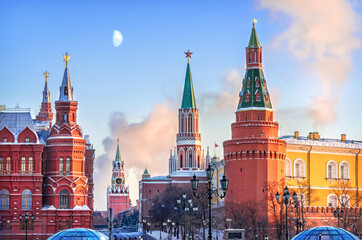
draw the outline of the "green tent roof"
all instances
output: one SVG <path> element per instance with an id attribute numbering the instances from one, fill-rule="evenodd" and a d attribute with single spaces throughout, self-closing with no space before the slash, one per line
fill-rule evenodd
<path id="1" fill-rule="evenodd" d="M 242 89 L 240 93 L 240 98 L 237 110 L 241 110 L 251 108 L 265 108 L 272 109 L 271 99 L 266 85 L 266 81 L 263 72 L 263 70 L 259 69 L 248 69 L 243 80 L 243 84 Z"/>
<path id="2" fill-rule="evenodd" d="M 254 25 L 253 23 L 253 26 L 249 42 L 248 47 L 260 47 L 260 45 L 257 35 Z"/>
<path id="3" fill-rule="evenodd" d="M 181 108 L 184 109 L 193 108 L 191 109 L 196 109 L 196 104 L 194 92 L 193 88 L 191 72 L 190 67 L 190 65 L 188 61 L 187 66 L 185 81 L 184 90 L 183 95 Z"/>
<path id="4" fill-rule="evenodd" d="M 119 141 L 117 138 L 117 147 L 115 161 L 118 162 L 116 161 L 121 161 L 121 157 L 119 147 Z"/>
<path id="5" fill-rule="evenodd" d="M 143 175 L 149 175 L 147 168 L 145 168 Z"/>

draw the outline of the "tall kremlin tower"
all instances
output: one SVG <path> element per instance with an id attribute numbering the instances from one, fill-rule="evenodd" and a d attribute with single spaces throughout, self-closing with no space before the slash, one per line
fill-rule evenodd
<path id="1" fill-rule="evenodd" d="M 131 207 L 129 196 L 129 190 L 127 186 L 126 188 L 125 181 L 124 166 L 124 162 L 121 157 L 119 147 L 119 141 L 117 138 L 117 147 L 115 159 L 112 163 L 112 172 L 111 185 L 107 191 L 107 209 L 112 208 L 115 216 L 119 213 L 128 209 Z"/>
<path id="2" fill-rule="evenodd" d="M 205 170 L 205 160 L 203 152 L 201 148 L 201 135 L 199 131 L 199 110 L 197 109 L 191 73 L 190 65 L 191 51 L 185 52 L 187 60 L 187 64 L 181 106 L 178 115 L 178 132 L 176 136 L 176 147 L 173 153 L 171 149 L 169 161 L 169 174 L 166 176 L 151 176 L 151 175 L 146 168 L 143 174 L 140 182 L 139 180 L 139 209 L 140 207 L 139 221 L 141 222 L 149 217 L 149 213 L 152 206 L 152 201 L 155 196 L 162 193 L 170 186 L 182 188 L 186 191 L 190 188 L 190 180 L 195 174 L 200 181 L 200 185 L 205 185 L 207 182 L 207 178 Z M 150 226 L 154 229 L 158 228 L 157 224 Z"/>
<path id="3" fill-rule="evenodd" d="M 285 177 L 285 168 L 286 144 L 284 140 L 278 139 L 278 134 L 279 124 L 273 120 L 273 112 L 270 96 L 267 87 L 262 65 L 262 50 L 256 33 L 254 22 L 249 43 L 246 49 L 246 71 L 239 98 L 239 102 L 236 113 L 236 122 L 232 123 L 231 127 L 232 133 L 232 139 L 224 142 L 225 175 L 230 179 L 229 185 L 226 196 L 226 202 L 255 202 L 260 204 L 260 209 L 266 209 L 261 214 L 262 217 L 267 217 L 268 201 L 265 187 L 267 183 L 279 181 Z"/>
<path id="4" fill-rule="evenodd" d="M 205 168 L 204 159 L 203 153 L 201 149 L 201 135 L 199 132 L 199 111 L 196 106 L 195 96 L 193 87 L 192 78 L 189 60 L 191 57 L 192 52 L 189 51 L 185 53 L 188 60 L 187 64 L 182 103 L 179 111 L 178 126 L 179 124 L 178 132 L 176 139 L 177 146 L 175 155 L 170 154 L 170 161 L 169 172 L 171 175 L 174 171 L 181 170 L 197 170 Z"/>
<path id="5" fill-rule="evenodd" d="M 83 132 L 81 128 L 77 123 L 77 110 L 78 102 L 73 99 L 73 88 L 71 84 L 68 66 L 70 56 L 66 53 L 63 57 L 66 65 L 60 90 L 59 99 L 55 102 L 56 116 L 56 121 L 50 130 L 49 136 L 46 140 L 46 145 L 44 151 L 43 164 L 44 186 L 44 205 L 53 206 L 57 209 L 71 209 L 75 208 L 88 209 L 93 209 L 93 171 L 94 151 L 83 137 Z"/>

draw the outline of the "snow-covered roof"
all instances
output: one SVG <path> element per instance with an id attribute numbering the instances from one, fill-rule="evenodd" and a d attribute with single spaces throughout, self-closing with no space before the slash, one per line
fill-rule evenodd
<path id="1" fill-rule="evenodd" d="M 350 140 L 342 141 L 338 139 L 327 138 L 311 139 L 301 136 L 297 138 L 296 138 L 292 135 L 287 135 L 279 138 L 280 139 L 285 140 L 287 144 L 312 145 L 315 146 L 338 147 L 345 148 L 362 148 L 362 141 Z"/>
<path id="2" fill-rule="evenodd" d="M 0 130 L 4 128 L 6 126 L 9 130 L 13 132 L 15 136 L 16 136 L 27 127 L 28 127 L 36 133 L 32 118 L 31 117 L 30 111 L 21 112 L 15 111 L 3 111 L 1 112 L 0 113 Z"/>

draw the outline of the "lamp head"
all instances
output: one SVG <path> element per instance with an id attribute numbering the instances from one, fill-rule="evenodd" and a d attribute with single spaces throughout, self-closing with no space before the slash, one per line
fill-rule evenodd
<path id="1" fill-rule="evenodd" d="M 185 193 L 184 192 L 182 196 L 184 200 L 185 199 L 186 199 L 187 194 Z"/>
<path id="2" fill-rule="evenodd" d="M 221 180 L 220 179 L 221 189 L 224 191 L 226 191 L 228 187 L 229 179 L 226 179 L 225 174 Z"/>
<path id="3" fill-rule="evenodd" d="M 177 199 L 177 204 L 181 204 L 181 200 L 179 196 Z M 175 208 L 176 208 L 176 207 L 175 206 Z"/>
<path id="4" fill-rule="evenodd" d="M 207 169 L 206 168 L 206 172 L 208 179 L 208 180 L 212 180 L 213 176 L 214 170 L 211 166 L 210 162 Z"/>
<path id="5" fill-rule="evenodd" d="M 289 193 L 288 187 L 286 186 L 284 190 L 284 193 L 287 194 Z"/>
<path id="6" fill-rule="evenodd" d="M 196 175 L 194 174 L 192 179 L 190 180 L 192 188 L 192 189 L 194 192 L 197 191 L 198 187 L 199 181 L 196 177 Z M 186 198 L 186 193 L 184 198 L 185 200 Z"/>
<path id="7" fill-rule="evenodd" d="M 275 196 L 278 201 L 279 201 L 280 195 L 278 191 Z"/>

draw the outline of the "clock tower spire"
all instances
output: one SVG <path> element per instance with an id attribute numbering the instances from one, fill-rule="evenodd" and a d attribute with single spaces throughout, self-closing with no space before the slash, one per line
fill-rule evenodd
<path id="1" fill-rule="evenodd" d="M 120 152 L 119 143 L 119 139 L 117 139 L 117 148 L 116 152 L 115 159 L 112 163 L 112 170 L 111 185 L 108 189 L 107 194 L 107 207 L 108 209 L 112 207 L 115 215 L 130 208 L 129 191 L 128 186 L 125 185 L 124 162 L 121 157 Z"/>

